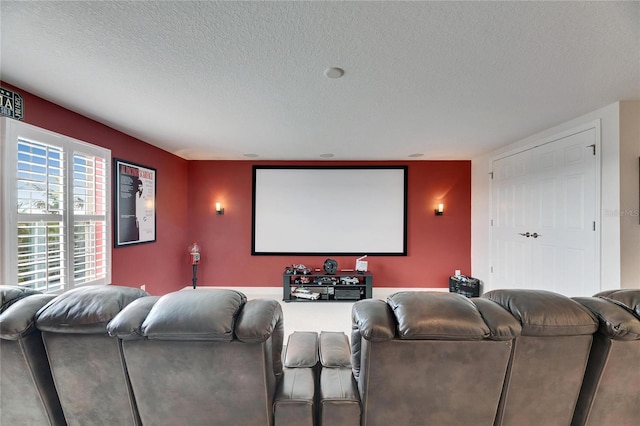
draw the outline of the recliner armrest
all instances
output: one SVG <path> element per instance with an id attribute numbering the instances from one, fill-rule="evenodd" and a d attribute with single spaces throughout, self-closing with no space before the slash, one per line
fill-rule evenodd
<path id="1" fill-rule="evenodd" d="M 273 403 L 274 421 L 276 426 L 313 426 L 315 418 L 315 398 L 316 376 L 318 361 L 318 336 L 316 332 L 295 332 L 289 335 L 286 349 L 283 372 Z"/>
<path id="2" fill-rule="evenodd" d="M 346 335 L 341 332 L 324 332 L 320 333 L 320 343 L 319 347 L 321 368 L 320 375 L 320 387 L 318 401 L 318 410 L 319 424 L 335 426 L 346 425 L 360 425 L 361 407 L 359 393 L 351 368 L 349 343 Z"/>
<path id="3" fill-rule="evenodd" d="M 393 339 L 395 335 L 395 319 L 388 304 L 382 300 L 374 299 L 364 299 L 353 304 L 352 311 L 351 352 L 351 357 L 353 373 L 357 380 L 360 373 L 360 354 L 363 338 L 370 341 L 385 341 Z"/>
<path id="4" fill-rule="evenodd" d="M 281 305 L 276 301 L 272 299 L 254 299 L 246 302 L 239 313 L 235 328 L 235 333 L 238 340 L 247 343 L 263 342 L 272 337 L 274 337 L 274 345 L 282 346 L 283 335 L 283 317 Z M 279 339 L 276 343 L 275 338 Z"/>
<path id="5" fill-rule="evenodd" d="M 342 367 L 333 368 L 323 367 L 321 371 L 320 382 L 319 408 L 319 425 L 336 426 L 346 425 L 345 426 L 359 425 L 361 416 L 361 403 L 357 385 L 350 368 Z"/>
<path id="6" fill-rule="evenodd" d="M 320 362 L 323 367 L 346 367 L 351 368 L 350 351 L 348 339 L 344 333 L 340 332 L 328 332 L 322 331 L 320 335 L 319 354 L 320 358 Z"/>
<path id="7" fill-rule="evenodd" d="M 282 308 L 280 304 L 276 301 L 271 299 L 254 299 L 246 302 L 243 307 L 238 316 L 235 331 L 237 339 L 243 342 L 248 343 L 264 342 L 271 338 L 272 352 L 272 363 L 274 373 L 278 379 L 282 374 L 283 369 L 282 360 L 282 348 L 284 336 L 284 326 Z"/>
<path id="8" fill-rule="evenodd" d="M 355 303 L 352 308 L 352 318 L 353 328 L 358 330 L 361 337 L 371 341 L 382 341 L 394 339 L 396 326 L 394 317 L 388 305 L 384 301 L 376 299 L 365 299 Z"/>
<path id="9" fill-rule="evenodd" d="M 274 400 L 273 407 L 275 426 L 313 426 L 315 415 L 315 406 L 314 402 L 315 392 L 315 368 L 305 367 L 289 368 L 285 366 Z"/>
<path id="10" fill-rule="evenodd" d="M 314 368 L 318 363 L 318 334 L 315 332 L 294 332 L 289 336 L 285 354 L 284 366 L 290 368 Z"/>

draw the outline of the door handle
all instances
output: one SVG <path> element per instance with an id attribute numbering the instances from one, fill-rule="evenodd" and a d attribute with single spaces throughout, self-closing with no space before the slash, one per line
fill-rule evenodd
<path id="1" fill-rule="evenodd" d="M 542 235 L 535 232 L 532 235 L 531 233 L 531 237 L 536 238 L 542 236 Z"/>
<path id="2" fill-rule="evenodd" d="M 525 233 L 521 233 L 517 234 L 528 238 L 529 237 L 532 235 L 528 232 Z M 536 236 L 537 238 L 537 235 Z"/>

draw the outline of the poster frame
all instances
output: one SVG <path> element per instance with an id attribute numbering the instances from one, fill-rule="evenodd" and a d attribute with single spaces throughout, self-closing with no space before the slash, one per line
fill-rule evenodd
<path id="1" fill-rule="evenodd" d="M 157 233 L 156 197 L 157 179 L 157 170 L 154 168 L 118 158 L 113 158 L 113 168 L 115 179 L 113 187 L 114 207 L 114 248 L 155 242 Z M 141 202 L 134 204 L 127 200 L 137 195 Z M 144 213 L 141 220 L 136 212 L 143 205 Z M 142 193 L 138 193 L 139 186 L 142 185 Z M 141 185 L 134 185 L 138 179 Z M 147 224 L 142 229 L 140 223 Z M 141 229 L 146 235 L 140 235 Z"/>

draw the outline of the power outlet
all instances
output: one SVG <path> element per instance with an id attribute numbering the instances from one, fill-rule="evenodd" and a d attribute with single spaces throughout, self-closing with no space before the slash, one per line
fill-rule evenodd
<path id="1" fill-rule="evenodd" d="M 146 284 L 142 284 L 141 286 L 140 284 L 140 289 L 144 291 L 146 291 Z"/>

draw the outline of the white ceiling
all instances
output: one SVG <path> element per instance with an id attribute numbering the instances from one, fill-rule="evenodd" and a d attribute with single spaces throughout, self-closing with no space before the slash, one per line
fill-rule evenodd
<path id="1" fill-rule="evenodd" d="M 0 79 L 187 159 L 248 159 L 243 154 L 258 154 L 256 159 L 319 160 L 321 154 L 332 153 L 337 160 L 409 160 L 409 154 L 424 153 L 420 159 L 468 159 L 619 100 L 640 99 L 640 2 L 327 2 L 323 1 L 269 2 L 157 2 L 0 2 L 1 31 Z M 346 70 L 342 79 L 326 79 L 324 69 L 335 66 Z"/>

